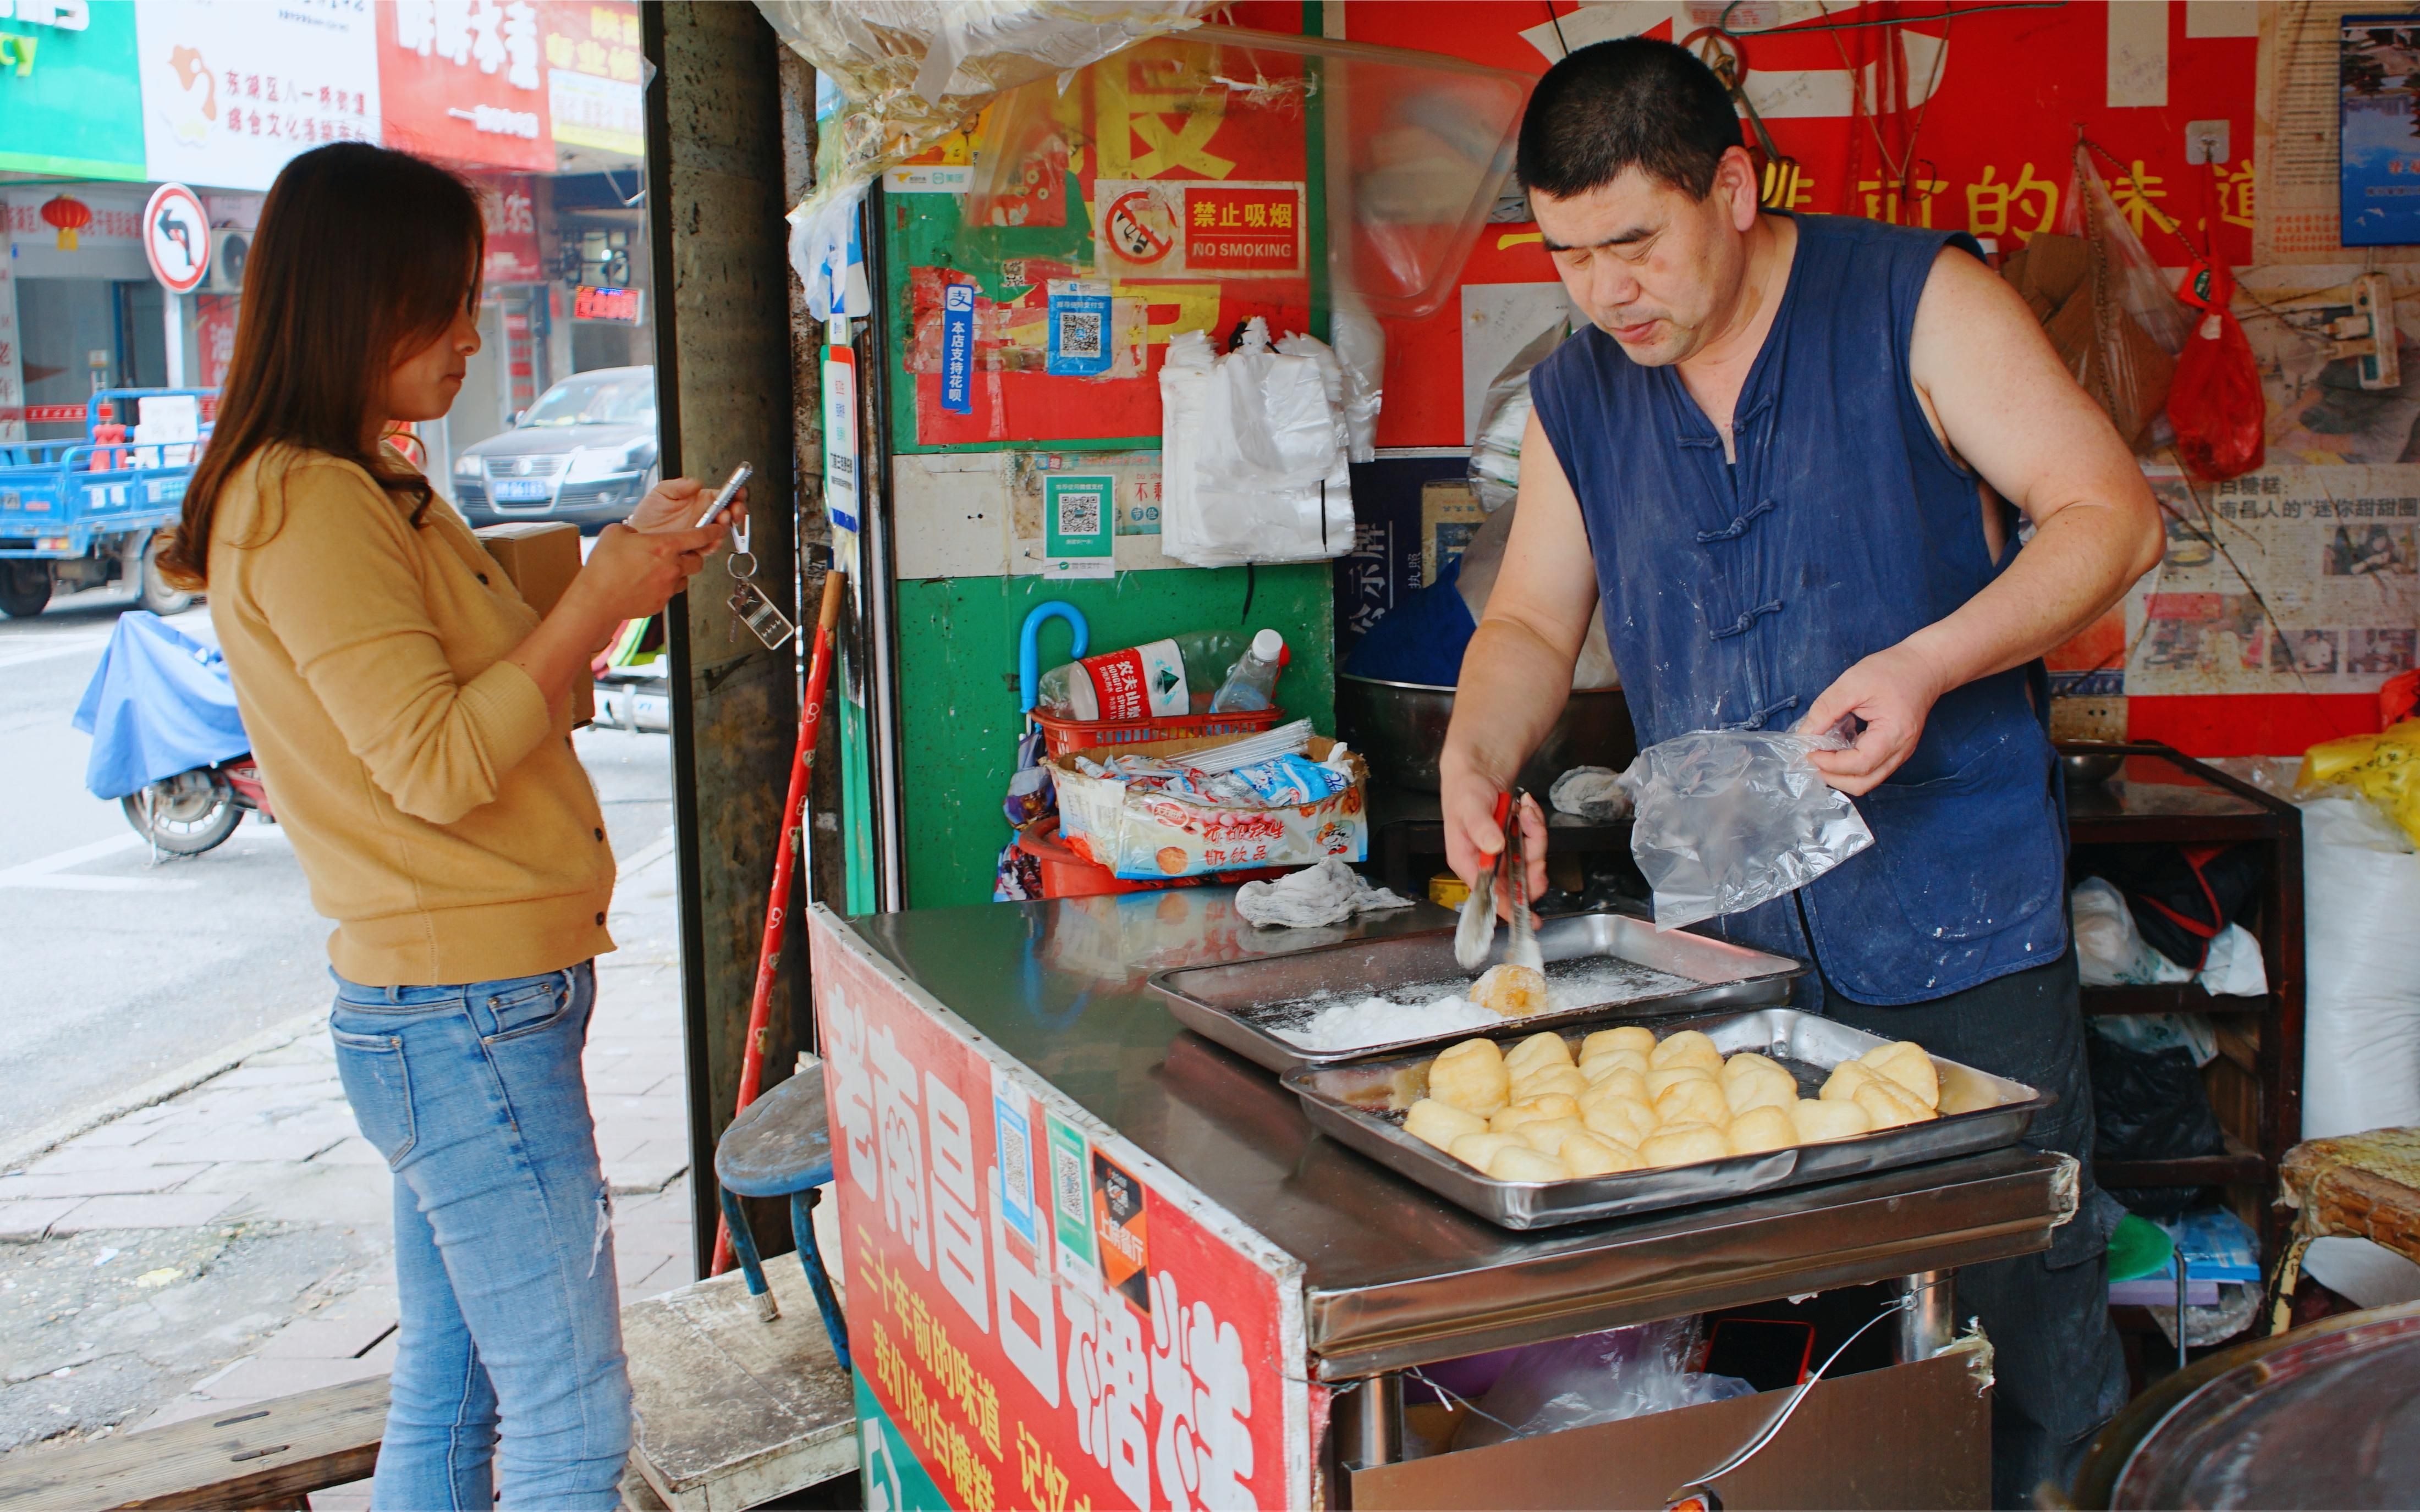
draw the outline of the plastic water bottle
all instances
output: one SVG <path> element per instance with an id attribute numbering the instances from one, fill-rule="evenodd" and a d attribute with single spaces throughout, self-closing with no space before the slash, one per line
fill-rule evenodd
<path id="1" fill-rule="evenodd" d="M 1268 709 L 1274 704 L 1274 689 L 1283 665 L 1286 648 L 1279 631 L 1265 627 L 1257 633 L 1243 656 L 1229 668 L 1225 679 L 1210 702 L 1211 714 L 1251 712 Z"/>
<path id="2" fill-rule="evenodd" d="M 1192 632 L 1063 664 L 1043 672 L 1036 688 L 1039 713 L 1066 719 L 1126 721 L 1202 713 L 1208 702 L 1204 690 L 1221 687 L 1221 675 L 1231 676 L 1239 656 L 1250 657 L 1252 640 L 1237 629 Z M 1260 633 L 1271 637 L 1282 653 L 1282 640 L 1272 630 Z M 1266 707 L 1265 702 L 1236 707 Z"/>

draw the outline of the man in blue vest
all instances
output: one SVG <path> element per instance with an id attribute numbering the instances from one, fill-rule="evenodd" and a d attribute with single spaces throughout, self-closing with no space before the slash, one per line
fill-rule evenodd
<path id="1" fill-rule="evenodd" d="M 1967 235 L 1764 210 L 1731 100 L 1703 63 L 1673 44 L 1634 38 L 1581 49 L 1549 69 L 1527 108 L 1516 168 L 1568 294 L 1592 322 L 1533 371 L 1516 520 L 1495 594 L 1466 652 L 1441 770 L 1447 840 L 1454 871 L 1472 877 L 1502 849 L 1492 806 L 1562 709 L 1575 655 L 1599 599 L 1641 747 L 1697 730 L 1860 727 L 1854 747 L 1811 757 L 1829 783 L 1854 796 L 1877 843 L 1796 893 L 1714 924 L 1728 937 L 1813 962 L 1800 1005 L 2058 1094 L 2028 1141 L 2086 1162 L 2083 1205 L 2046 1254 L 1960 1271 L 1958 1314 L 1978 1316 L 1997 1346 L 1993 1499 L 2023 1506 L 2044 1479 L 2066 1487 L 2094 1429 L 2125 1399 L 2127 1376 L 2106 1316 L 2104 1245 L 2118 1209 L 2089 1182 L 2092 1111 L 2064 893 L 2065 819 L 2040 657 L 2112 607 L 2163 554 L 2157 509 L 2130 451 Z M 1528 813 L 1532 895 L 1544 887 L 1543 823 Z"/>

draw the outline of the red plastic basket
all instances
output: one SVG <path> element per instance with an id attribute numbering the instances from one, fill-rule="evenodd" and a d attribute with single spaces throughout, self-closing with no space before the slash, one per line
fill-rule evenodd
<path id="1" fill-rule="evenodd" d="M 1047 754 L 1053 757 L 1091 748 L 1218 735 L 1257 733 L 1274 727 L 1285 718 L 1283 710 L 1274 707 L 1260 711 L 1167 717 L 1133 721 L 1078 721 L 1036 713 L 1033 717 L 1046 734 Z"/>

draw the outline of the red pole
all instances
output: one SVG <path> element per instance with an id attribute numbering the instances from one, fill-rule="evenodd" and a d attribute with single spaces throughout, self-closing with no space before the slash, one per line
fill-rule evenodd
<path id="1" fill-rule="evenodd" d="M 785 933 L 787 904 L 797 857 L 802 843 L 803 810 L 819 735 L 825 692 L 829 680 L 832 638 L 845 585 L 845 573 L 836 568 L 827 572 L 811 656 L 799 727 L 783 813 L 752 997 L 735 1114 L 751 1106 L 760 1089 L 774 980 Z M 726 1222 L 720 1220 L 710 1273 L 719 1275 L 729 1269 L 734 1257 Z"/>

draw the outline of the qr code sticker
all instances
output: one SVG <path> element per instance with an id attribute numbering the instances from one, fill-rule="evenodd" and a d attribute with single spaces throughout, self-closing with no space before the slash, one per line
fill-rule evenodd
<path id="1" fill-rule="evenodd" d="M 1102 496 L 1099 492 L 1068 490 L 1058 495 L 1058 533 L 1063 537 L 1095 536 L 1101 533 Z"/>
<path id="2" fill-rule="evenodd" d="M 1059 317 L 1060 350 L 1063 356 L 1073 359 L 1094 359 L 1104 355 L 1103 318 L 1099 312 L 1065 311 Z"/>

